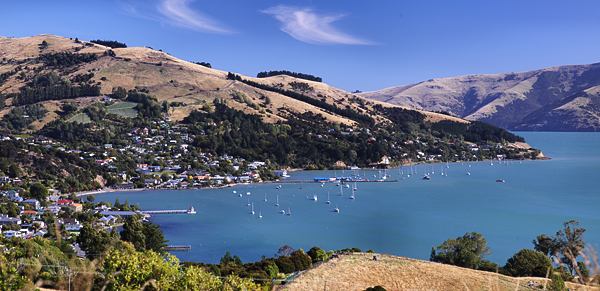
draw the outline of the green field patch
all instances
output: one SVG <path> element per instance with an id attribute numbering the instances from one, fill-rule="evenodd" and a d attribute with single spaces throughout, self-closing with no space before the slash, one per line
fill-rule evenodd
<path id="1" fill-rule="evenodd" d="M 132 102 L 120 102 L 115 104 L 114 104 L 106 108 L 108 113 L 116 114 L 122 116 L 132 118 L 136 117 L 138 112 L 135 108 L 136 107 L 138 103 Z"/>
<path id="2" fill-rule="evenodd" d="M 91 121 L 90 117 L 85 113 L 81 113 L 77 115 L 76 115 L 67 121 L 70 122 L 78 122 L 83 124 L 88 123 L 92 122 Z"/>

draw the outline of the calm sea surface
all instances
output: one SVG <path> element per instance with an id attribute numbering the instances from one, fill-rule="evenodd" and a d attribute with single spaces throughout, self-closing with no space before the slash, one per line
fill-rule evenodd
<path id="1" fill-rule="evenodd" d="M 523 248 L 533 248 L 532 240 L 541 234 L 552 235 L 562 228 L 562 223 L 573 219 L 581 222 L 580 227 L 586 228 L 585 240 L 593 245 L 600 244 L 600 133 L 549 133 L 517 132 L 533 147 L 541 149 L 552 160 L 499 163 L 482 162 L 441 164 L 412 166 L 412 172 L 418 173 L 402 180 L 401 169 L 387 170 L 388 179 L 398 179 L 397 183 L 357 183 L 356 199 L 350 199 L 352 188 L 343 188 L 343 196 L 339 196 L 340 188 L 331 183 L 324 184 L 312 183 L 299 184 L 281 183 L 281 189 L 276 189 L 276 184 L 238 186 L 225 189 L 125 192 L 97 195 L 96 199 L 113 203 L 118 196 L 122 204 L 127 197 L 130 204 L 137 204 L 144 210 L 186 209 L 193 205 L 198 214 L 155 215 L 151 221 L 160 225 L 170 244 L 192 245 L 191 252 L 172 252 L 182 261 L 217 263 L 227 250 L 244 262 L 260 260 L 262 255 L 273 256 L 279 247 L 286 244 L 307 250 L 315 245 L 327 251 L 351 247 L 415 258 L 428 259 L 432 246 L 437 246 L 449 238 L 455 238 L 474 231 L 484 235 L 493 254 L 486 258 L 503 266 L 509 257 Z M 361 171 L 312 171 L 292 172 L 290 180 L 310 180 L 314 177 L 320 177 L 360 175 L 364 179 L 372 179 L 379 172 L 371 170 Z M 421 180 L 425 172 L 430 173 L 431 181 Z M 403 167 L 405 176 L 411 171 L 411 167 Z M 281 214 L 280 210 L 291 211 L 291 216 Z M 251 214 L 249 203 L 253 204 L 255 215 Z M 495 181 L 504 178 L 505 184 Z M 326 204 L 328 193 L 331 204 Z M 281 206 L 276 206 L 277 195 Z M 332 212 L 337 205 L 339 213 Z M 312 200 L 315 193 L 318 201 Z"/>

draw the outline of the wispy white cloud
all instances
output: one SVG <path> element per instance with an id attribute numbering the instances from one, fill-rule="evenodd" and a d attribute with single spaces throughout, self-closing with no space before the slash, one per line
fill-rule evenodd
<path id="1" fill-rule="evenodd" d="M 281 30 L 287 33 L 294 38 L 300 41 L 313 44 L 340 44 L 363 45 L 371 45 L 375 43 L 352 36 L 342 32 L 332 26 L 331 23 L 345 16 L 341 14 L 331 15 L 319 15 L 309 8 L 300 8 L 282 5 L 280 5 L 261 11 L 261 12 L 274 15 L 275 18 L 283 23 Z"/>
<path id="2" fill-rule="evenodd" d="M 125 13 L 136 17 L 153 20 L 171 25 L 199 31 L 211 33 L 224 34 L 229 34 L 235 32 L 218 21 L 202 12 L 193 10 L 189 4 L 195 0 L 160 0 L 151 4 L 145 1 L 126 0 L 120 3 Z"/>

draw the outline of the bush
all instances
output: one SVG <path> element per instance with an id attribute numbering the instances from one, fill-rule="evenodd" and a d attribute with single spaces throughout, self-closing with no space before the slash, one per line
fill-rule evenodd
<path id="1" fill-rule="evenodd" d="M 550 259 L 540 252 L 534 250 L 528 249 L 522 249 L 517 253 L 507 260 L 507 262 L 504 268 L 510 275 L 517 277 L 545 277 L 548 269 L 551 265 Z"/>

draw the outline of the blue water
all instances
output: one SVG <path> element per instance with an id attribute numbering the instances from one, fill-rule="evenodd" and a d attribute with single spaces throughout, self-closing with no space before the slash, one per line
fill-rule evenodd
<path id="1" fill-rule="evenodd" d="M 193 205 L 198 214 L 157 215 L 151 220 L 160 225 L 170 244 L 192 244 L 191 252 L 173 252 L 180 260 L 217 263 L 227 250 L 239 256 L 243 262 L 260 260 L 262 255 L 273 256 L 279 247 L 286 244 L 307 250 L 316 245 L 328 251 L 350 247 L 428 260 L 432 246 L 437 246 L 449 238 L 455 238 L 474 231 L 484 235 L 493 254 L 486 258 L 503 266 L 509 257 L 523 248 L 533 248 L 532 240 L 541 234 L 553 235 L 562 228 L 562 223 L 573 219 L 581 222 L 580 227 L 586 228 L 585 240 L 593 245 L 600 243 L 600 217 L 598 210 L 600 203 L 600 133 L 519 133 L 533 147 L 541 149 L 552 160 L 499 163 L 495 162 L 451 163 L 448 168 L 443 164 L 418 165 L 413 168 L 418 174 L 402 180 L 398 169 L 388 170 L 389 179 L 398 179 L 398 183 L 358 183 L 354 201 L 350 199 L 351 189 L 343 188 L 344 196 L 338 196 L 339 188 L 333 184 L 282 184 L 282 189 L 275 189 L 276 184 L 267 184 L 207 190 L 155 191 L 98 194 L 97 199 L 113 203 L 117 197 L 123 202 L 128 198 L 130 204 L 138 204 L 145 210 L 186 209 Z M 314 177 L 357 174 L 366 179 L 373 179 L 378 171 L 314 171 L 292 172 L 290 180 L 310 180 Z M 431 181 L 421 180 L 424 172 L 433 172 Z M 279 214 L 280 209 L 291 212 L 291 216 Z M 255 215 L 251 214 L 249 203 L 254 203 Z M 328 191 L 330 195 L 331 205 L 326 204 Z M 318 194 L 318 201 L 312 201 L 313 194 Z M 274 205 L 278 194 L 280 207 Z M 339 214 L 332 211 L 337 205 L 340 210 Z M 504 179 L 506 183 L 498 183 L 495 179 Z M 411 167 L 404 167 L 405 175 Z M 442 169 L 447 176 L 440 175 Z"/>

